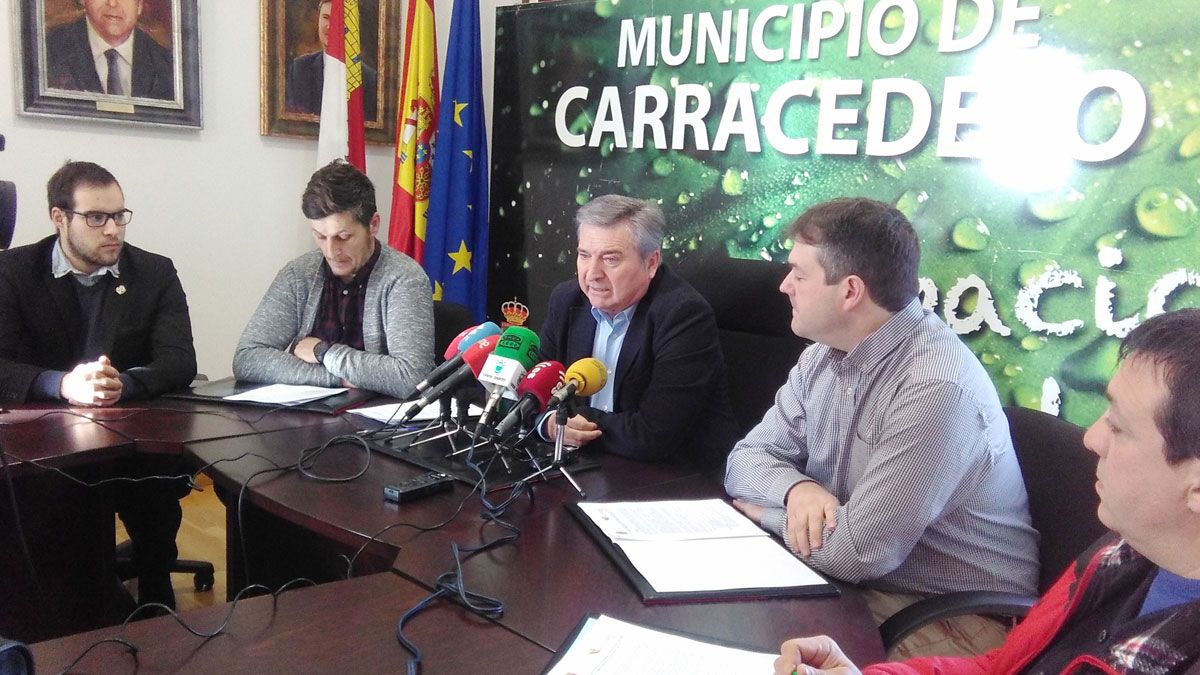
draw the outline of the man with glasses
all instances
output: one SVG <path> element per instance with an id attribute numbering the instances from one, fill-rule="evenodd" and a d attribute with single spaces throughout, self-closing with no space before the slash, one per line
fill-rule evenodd
<path id="1" fill-rule="evenodd" d="M 124 243 L 126 230 L 132 219 L 118 181 L 104 168 L 90 162 L 67 162 L 47 181 L 49 215 L 58 233 L 32 244 L 0 252 L 0 401 L 59 400 L 74 406 L 111 406 L 119 401 L 150 397 L 189 385 L 197 371 L 187 300 L 171 260 Z M 117 508 L 134 544 L 134 566 L 139 572 L 139 599 L 174 605 L 168 571 L 176 556 L 174 537 L 180 521 L 177 484 L 148 481 L 116 489 Z"/>

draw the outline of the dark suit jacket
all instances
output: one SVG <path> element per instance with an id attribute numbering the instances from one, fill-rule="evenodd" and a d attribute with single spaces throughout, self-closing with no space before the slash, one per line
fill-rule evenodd
<path id="1" fill-rule="evenodd" d="M 614 391 L 614 413 L 605 413 L 589 409 L 581 412 L 598 425 L 604 434 L 593 444 L 608 452 L 637 459 L 650 460 L 676 456 L 707 471 L 720 471 L 725 458 L 739 436 L 729 404 L 727 378 L 713 311 L 703 298 L 665 265 L 661 265 L 647 292 L 637 306 L 621 348 Z M 541 334 L 542 357 L 569 364 L 592 355 L 596 325 L 588 300 L 575 281 L 567 281 L 554 288 Z"/>
<path id="2" fill-rule="evenodd" d="M 321 50 L 296 57 L 288 66 L 285 91 L 286 95 L 286 107 L 290 110 L 320 115 L 321 111 L 324 77 L 324 54 Z M 363 62 L 363 100 L 364 120 L 373 121 L 377 119 L 377 72 L 370 66 Z"/>
<path id="3" fill-rule="evenodd" d="M 106 294 L 96 342 L 102 345 L 118 371 L 135 379 L 152 396 L 187 386 L 196 374 L 196 362 L 186 298 L 171 259 L 125 244 L 119 261 L 121 278 L 102 281 L 112 287 Z M 51 250 L 58 238 L 53 235 L 36 243 L 0 252 L 0 400 L 25 401 L 36 377 L 45 370 L 69 371 L 84 360 L 83 322 L 71 275 L 55 279 L 51 271 Z"/>
<path id="4" fill-rule="evenodd" d="M 46 37 L 47 81 L 49 87 L 54 88 L 84 91 L 103 92 L 88 40 L 85 16 L 76 21 L 49 30 Z M 161 99 L 174 99 L 174 76 L 172 52 L 159 44 L 147 33 L 135 27 L 135 32 L 131 78 L 132 96 Z"/>

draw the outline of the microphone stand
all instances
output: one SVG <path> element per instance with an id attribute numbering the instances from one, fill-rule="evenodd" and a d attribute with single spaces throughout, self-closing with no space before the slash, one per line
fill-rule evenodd
<path id="1" fill-rule="evenodd" d="M 477 436 L 472 436 L 468 430 L 468 424 L 467 420 L 469 410 L 470 402 L 460 397 L 457 413 L 457 417 L 454 421 L 454 425 L 457 431 L 461 431 L 467 434 L 469 442 L 474 437 L 474 441 L 464 448 L 459 449 L 454 441 L 454 437 L 450 435 L 449 442 L 452 450 L 443 457 L 448 458 L 452 458 L 488 444 L 490 440 L 479 440 Z M 432 438 L 440 438 L 443 436 L 436 436 Z"/>
<path id="2" fill-rule="evenodd" d="M 560 405 L 555 414 L 555 421 L 558 427 L 554 447 L 554 453 L 550 464 L 538 470 L 521 481 L 528 482 L 540 476 L 547 480 L 545 475 L 550 471 L 557 468 L 563 477 L 567 479 L 583 500 L 588 496 L 564 465 L 564 445 L 565 429 L 569 412 L 567 405 Z"/>
<path id="3" fill-rule="evenodd" d="M 457 390 L 451 390 L 438 400 L 440 409 L 438 418 L 423 428 L 414 432 L 418 434 L 423 434 L 428 431 L 435 431 L 440 429 L 441 433 L 419 439 L 413 442 L 409 447 L 413 447 L 447 437 L 452 448 L 454 448 L 454 436 L 464 428 L 453 416 L 452 407 L 452 401 L 456 398 Z"/>

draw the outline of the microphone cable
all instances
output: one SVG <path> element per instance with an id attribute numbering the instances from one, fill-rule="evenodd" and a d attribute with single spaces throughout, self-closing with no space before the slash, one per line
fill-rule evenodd
<path id="1" fill-rule="evenodd" d="M 175 610 L 160 603 L 147 603 L 136 608 L 123 621 L 116 636 L 99 639 L 87 647 L 69 664 L 58 673 L 62 675 L 70 672 L 94 649 L 104 644 L 113 643 L 122 645 L 137 663 L 139 649 L 136 645 L 124 637 L 124 633 L 131 621 L 140 614 L 144 613 L 147 608 L 151 608 L 169 613 L 176 623 L 189 633 L 205 641 L 226 633 L 230 622 L 238 604 L 249 591 L 264 591 L 272 595 L 272 614 L 276 613 L 279 596 L 297 586 L 317 586 L 315 582 L 306 578 L 297 578 L 286 583 L 277 590 L 273 590 L 261 584 L 251 584 L 239 591 L 231 602 L 223 621 L 215 628 L 209 631 L 202 631 L 187 623 Z"/>
<path id="2" fill-rule="evenodd" d="M 478 492 L 483 509 L 481 515 L 485 526 L 493 523 L 509 532 L 475 547 L 464 547 L 451 541 L 451 550 L 454 561 L 454 569 L 438 576 L 434 583 L 434 590 L 415 605 L 404 612 L 397 622 L 395 633 L 397 641 L 410 655 L 407 661 L 407 675 L 417 675 L 420 671 L 422 656 L 419 647 L 405 635 L 404 626 L 412 619 L 442 598 L 455 602 L 473 613 L 489 619 L 497 619 L 503 616 L 505 606 L 501 600 L 469 590 L 466 585 L 463 569 L 463 562 L 477 554 L 517 541 L 521 529 L 501 519 L 504 512 L 523 495 L 528 494 L 533 500 L 533 495 L 524 479 L 514 483 L 508 498 L 496 505 L 488 499 L 487 470 L 496 459 L 500 451 L 493 454 L 482 469 L 474 460 L 474 451 L 478 438 L 479 425 L 475 425 L 475 432 L 471 434 L 464 463 L 480 477 L 472 490 L 460 505 L 459 511 L 471 496 Z"/>

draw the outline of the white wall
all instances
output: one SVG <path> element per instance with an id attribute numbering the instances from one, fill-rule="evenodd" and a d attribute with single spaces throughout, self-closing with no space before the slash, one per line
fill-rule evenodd
<path id="1" fill-rule="evenodd" d="M 14 246 L 33 242 L 53 232 L 46 210 L 45 181 L 67 158 L 93 160 L 112 171 L 124 188 L 127 206 L 136 213 L 127 233 L 128 242 L 173 258 L 189 298 L 200 371 L 215 379 L 230 374 L 233 349 L 244 325 L 273 276 L 285 262 L 311 248 L 307 224 L 299 210 L 300 194 L 316 164 L 314 141 L 259 136 L 259 3 L 253 0 L 199 2 L 203 113 L 202 131 L 23 116 L 18 113 L 15 0 L 0 0 L 0 44 L 10 48 L 0 48 L 0 133 L 7 137 L 7 151 L 0 153 L 0 178 L 17 183 L 19 204 Z M 390 212 L 393 157 L 391 147 L 368 146 L 368 174 L 377 186 L 377 199 L 385 224 Z M 489 119 L 495 7 L 506 0 L 481 0 L 485 89 Z M 440 60 L 443 65 L 453 0 L 435 0 Z"/>

